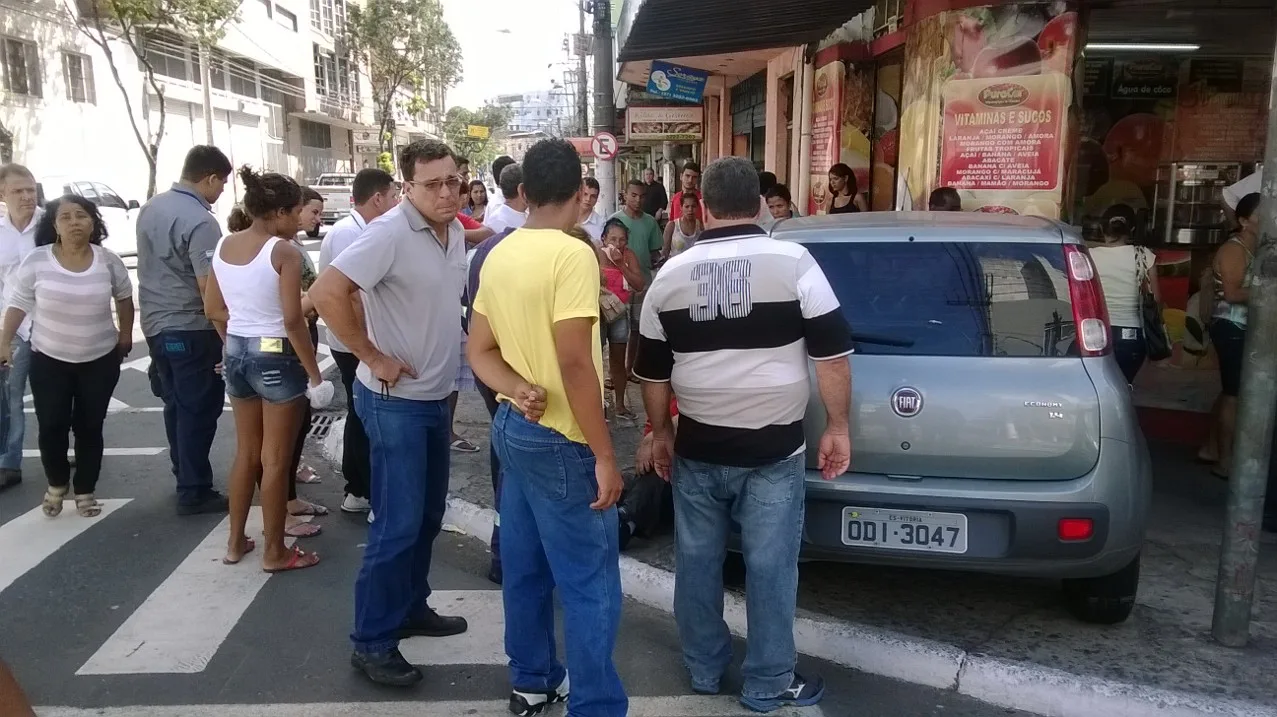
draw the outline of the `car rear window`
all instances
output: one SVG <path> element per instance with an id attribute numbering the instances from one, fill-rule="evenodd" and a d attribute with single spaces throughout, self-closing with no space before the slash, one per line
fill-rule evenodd
<path id="1" fill-rule="evenodd" d="M 1023 243 L 857 242 L 853 243 L 815 243 L 805 245 L 826 274 L 851 325 L 858 353 L 951 356 L 1057 357 L 1076 354 L 1075 333 L 1063 248 L 1059 245 Z"/>

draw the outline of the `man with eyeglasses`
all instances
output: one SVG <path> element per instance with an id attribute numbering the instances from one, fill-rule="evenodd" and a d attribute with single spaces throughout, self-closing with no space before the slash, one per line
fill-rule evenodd
<path id="1" fill-rule="evenodd" d="M 427 605 L 432 545 L 442 526 L 449 481 L 450 414 L 447 400 L 453 389 L 459 366 L 461 319 L 458 302 L 466 279 L 466 250 L 463 227 L 457 220 L 461 180 L 452 150 L 441 141 L 413 141 L 400 152 L 405 196 L 396 207 L 369 224 L 360 239 L 335 258 L 308 292 L 331 333 L 359 358 L 354 406 L 368 433 L 371 464 L 370 498 L 373 517 L 356 589 L 353 665 L 375 683 L 407 687 L 420 681 L 423 674 L 400 655 L 398 641 L 409 636 L 452 636 L 468 629 L 464 618 L 441 616 Z M 367 332 L 361 329 L 350 298 L 362 290 Z"/>

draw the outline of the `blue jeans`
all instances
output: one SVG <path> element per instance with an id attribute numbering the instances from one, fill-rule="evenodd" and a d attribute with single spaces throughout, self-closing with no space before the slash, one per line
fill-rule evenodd
<path id="1" fill-rule="evenodd" d="M 212 470 L 209 456 L 225 401 L 225 383 L 215 370 L 223 355 L 223 343 L 216 331 L 209 329 L 193 331 L 164 331 L 147 338 L 149 352 L 158 377 L 164 404 L 164 419 L 173 471 L 176 478 L 179 503 L 187 505 L 199 504 L 213 493 Z"/>
<path id="2" fill-rule="evenodd" d="M 11 363 L 0 383 L 0 452 L 0 469 L 13 470 L 21 470 L 25 429 L 24 398 L 27 384 L 31 358 L 31 350 L 29 342 L 16 336 L 12 340 L 13 355 Z"/>
<path id="3" fill-rule="evenodd" d="M 492 435 L 502 466 L 501 502 L 503 587 L 506 647 L 514 689 L 539 692 L 552 691 L 562 682 L 565 670 L 557 659 L 553 594 L 557 585 L 563 613 L 568 667 L 571 677 L 568 713 L 570 717 L 624 717 L 629 704 L 612 659 L 623 601 L 620 582 L 617 509 L 598 511 L 589 507 L 597 497 L 594 456 L 586 445 L 570 441 L 559 433 L 530 422 L 503 402 L 493 420 Z"/>
<path id="4" fill-rule="evenodd" d="M 747 649 L 742 669 L 744 697 L 772 699 L 790 686 L 797 657 L 793 633 L 798 575 L 798 558 L 805 512 L 804 455 L 797 455 L 769 465 L 753 468 L 721 466 L 676 457 L 673 477 L 676 524 L 676 582 L 674 606 L 684 657 L 695 690 L 716 693 L 722 676 L 732 659 L 731 635 L 723 617 L 724 592 L 722 570 L 732 523 L 740 526 L 743 556 L 746 565 Z"/>
<path id="5" fill-rule="evenodd" d="M 425 617 L 431 592 L 428 580 L 433 543 L 441 528 L 446 506 L 449 478 L 450 413 L 446 400 L 425 401 L 386 397 L 355 381 L 355 406 L 369 440 L 371 473 L 370 498 L 374 519 L 368 530 L 367 543 L 355 588 L 355 624 L 351 638 L 357 652 L 382 653 L 398 647 L 396 632 L 407 622 Z"/>

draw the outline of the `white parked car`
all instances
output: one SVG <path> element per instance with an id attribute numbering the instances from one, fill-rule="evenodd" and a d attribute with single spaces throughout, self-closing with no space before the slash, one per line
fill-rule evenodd
<path id="1" fill-rule="evenodd" d="M 108 236 L 102 245 L 121 256 L 135 256 L 137 252 L 135 226 L 140 203 L 136 200 L 125 200 L 108 185 L 96 181 L 64 177 L 47 177 L 40 177 L 38 184 L 38 202 L 42 206 L 48 201 L 67 194 L 76 194 L 92 201 L 99 209 L 107 228 Z"/>

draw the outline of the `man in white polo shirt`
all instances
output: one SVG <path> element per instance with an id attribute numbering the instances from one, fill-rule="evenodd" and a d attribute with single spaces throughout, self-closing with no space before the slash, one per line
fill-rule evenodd
<path id="1" fill-rule="evenodd" d="M 368 512 L 370 471 L 368 439 L 354 406 L 354 383 L 359 359 L 329 331 L 327 342 L 340 372 L 347 399 L 347 412 L 343 440 L 342 472 L 346 482 L 342 511 L 352 513 Z M 325 236 L 321 244 L 318 267 L 321 272 L 338 256 L 361 236 L 369 223 L 395 207 L 399 192 L 398 186 L 391 174 L 381 169 L 367 168 L 357 174 L 352 185 L 352 209 L 350 214 L 336 222 Z M 363 327 L 363 307 L 359 294 L 353 294 L 352 303 Z"/>
<path id="2" fill-rule="evenodd" d="M 6 216 L 0 219 L 0 289 L 7 307 L 9 279 L 22 261 L 35 247 L 35 230 L 43 210 L 37 206 L 37 191 L 34 176 L 26 167 L 18 164 L 0 165 L 0 195 L 6 208 Z M 25 428 L 24 399 L 31 353 L 29 341 L 31 321 L 29 315 L 21 324 L 13 342 L 13 356 L 5 377 L 0 382 L 0 491 L 17 485 L 22 481 L 21 464 Z"/>

